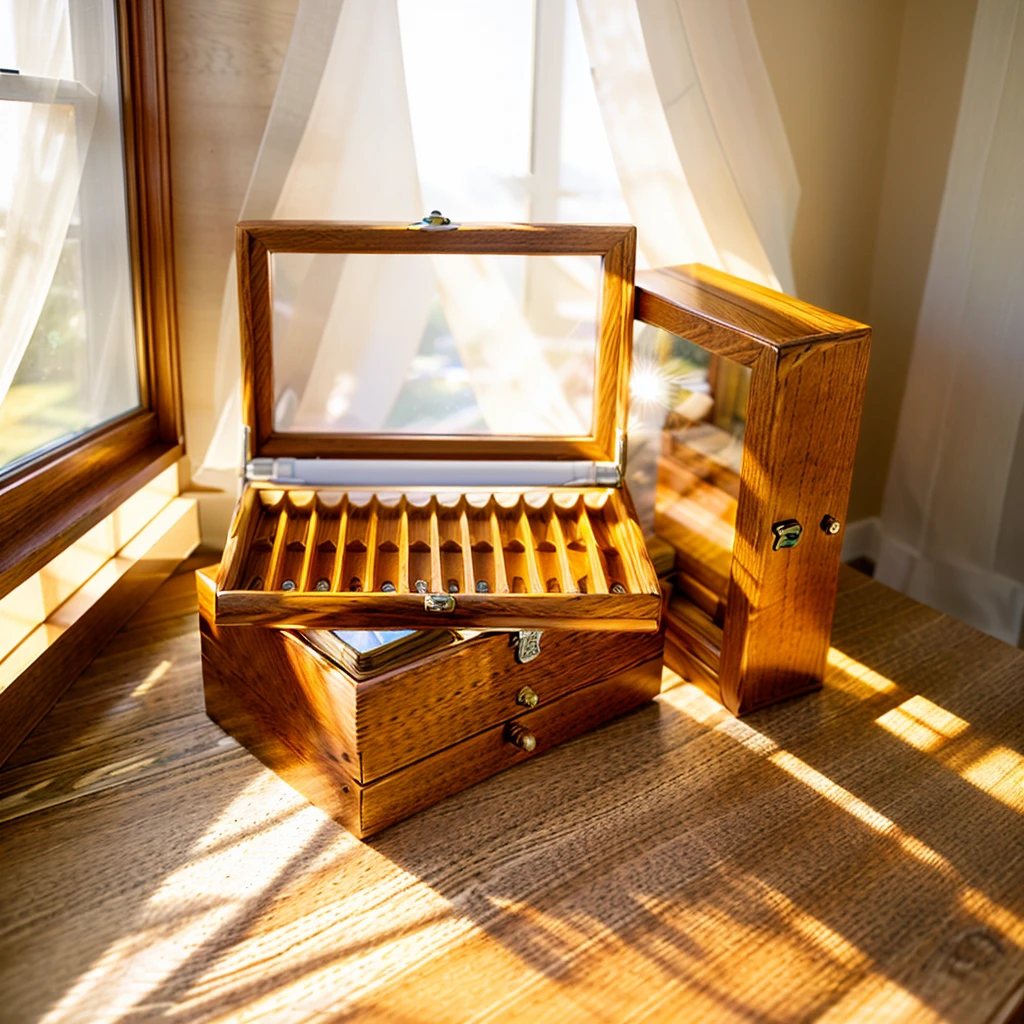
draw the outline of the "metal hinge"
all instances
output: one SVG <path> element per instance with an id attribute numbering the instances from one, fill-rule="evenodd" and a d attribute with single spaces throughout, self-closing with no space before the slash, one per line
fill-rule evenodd
<path id="1" fill-rule="evenodd" d="M 364 489 L 457 488 L 465 490 L 500 489 L 504 488 L 619 487 L 622 482 L 622 471 L 616 462 L 560 462 L 556 460 L 489 463 L 485 461 L 427 460 L 347 460 L 256 457 L 248 460 L 244 466 L 243 476 L 246 481 L 258 481 L 307 487 L 344 487 Z"/>

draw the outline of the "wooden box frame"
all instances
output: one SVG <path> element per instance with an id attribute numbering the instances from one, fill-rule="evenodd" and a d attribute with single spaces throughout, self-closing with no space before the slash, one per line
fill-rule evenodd
<path id="1" fill-rule="evenodd" d="M 636 319 L 682 337 L 706 350 L 748 366 L 752 370 L 732 558 L 724 592 L 708 596 L 722 602 L 723 625 L 694 603 L 677 596 L 666 619 L 666 663 L 686 678 L 703 685 L 737 715 L 821 687 L 828 651 L 846 515 L 870 349 L 870 328 L 785 295 L 698 264 L 642 272 L 637 275 Z M 773 525 L 794 519 L 804 528 L 797 546 L 776 550 Z"/>
<path id="2" fill-rule="evenodd" d="M 216 612 L 218 625 L 259 624 L 278 627 L 413 628 L 567 628 L 657 630 L 661 605 L 659 586 L 632 504 L 619 473 L 628 417 L 636 230 L 631 226 L 520 224 L 466 224 L 439 231 L 411 225 L 264 221 L 238 224 L 237 240 L 242 356 L 242 407 L 249 440 L 247 460 L 308 459 L 367 466 L 367 460 L 447 460 L 453 465 L 508 460 L 539 466 L 587 464 L 610 473 L 615 485 L 563 489 L 577 509 L 577 534 L 563 537 L 553 500 L 531 506 L 525 492 L 549 490 L 543 487 L 500 488 L 475 485 L 462 489 L 487 494 L 494 552 L 523 552 L 524 569 L 515 575 L 495 566 L 486 591 L 478 592 L 472 552 L 490 542 L 470 537 L 471 512 L 465 496 L 449 507 L 414 501 L 405 487 L 383 488 L 398 495 L 398 521 L 387 543 L 399 566 L 382 580 L 372 573 L 378 527 L 386 517 L 375 495 L 366 506 L 350 503 L 349 492 L 379 489 L 247 481 L 232 525 L 218 581 Z M 589 435 L 567 437 L 410 434 L 341 434 L 275 431 L 271 277 L 271 255 L 288 252 L 322 254 L 468 254 L 601 256 L 603 276 L 598 320 L 593 419 Z M 338 552 L 333 569 L 317 573 L 306 556 L 284 580 L 280 568 L 283 549 L 309 552 L 313 545 Z M 410 572 L 410 537 L 419 525 L 433 564 L 420 574 L 430 591 L 416 590 Z M 366 569 L 351 586 L 341 564 L 344 544 L 366 544 Z M 440 565 L 442 543 L 466 560 L 455 590 L 447 589 Z M 542 543 L 549 545 L 563 567 L 549 580 L 538 565 Z M 340 505 L 340 528 L 322 538 L 314 524 Z M 574 551 L 585 551 L 591 567 L 584 582 L 567 565 Z M 352 541 L 344 530 L 365 507 L 371 523 Z M 268 552 L 268 572 L 250 572 L 251 554 L 257 544 Z M 535 546 L 529 523 L 540 515 L 553 536 Z M 504 512 L 496 493 L 523 490 L 513 514 Z M 438 520 L 449 513 L 457 519 L 452 536 L 439 535 Z M 270 526 L 261 526 L 275 500 L 286 506 Z M 289 535 L 289 517 L 307 522 L 301 537 Z M 617 575 L 610 570 L 612 559 L 623 568 Z"/>
<path id="3" fill-rule="evenodd" d="M 366 673 L 344 666 L 320 632 L 250 627 L 221 628 L 215 621 L 216 584 L 212 570 L 197 571 L 205 703 L 209 716 L 288 783 L 362 839 L 438 801 L 651 701 L 661 690 L 663 633 L 598 633 L 561 630 L 543 633 L 535 658 L 518 656 L 517 634 L 481 633 L 464 638 L 430 634 L 435 639 Z"/>

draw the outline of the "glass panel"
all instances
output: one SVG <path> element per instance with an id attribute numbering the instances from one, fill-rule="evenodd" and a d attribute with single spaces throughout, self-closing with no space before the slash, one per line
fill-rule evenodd
<path id="1" fill-rule="evenodd" d="M 589 435 L 593 422 L 598 300 L 601 278 L 601 257 L 334 254 L 317 256 L 279 252 L 272 257 L 275 430 L 300 432 L 568 436 Z"/>
<path id="2" fill-rule="evenodd" d="M 20 69 L 23 75 L 0 75 L 0 135 L 7 147 L 0 168 L 0 473 L 140 405 L 127 226 L 114 3 L 75 5 L 63 14 L 54 7 L 53 47 L 33 5 L 0 0 L 0 21 L 11 49 L 3 65 Z"/>
<path id="3" fill-rule="evenodd" d="M 655 534 L 675 549 L 676 588 L 716 618 L 720 618 L 731 564 L 751 369 L 724 357 L 714 356 L 687 340 L 647 324 L 635 324 L 627 480 L 646 534 Z"/>
<path id="4" fill-rule="evenodd" d="M 415 631 L 409 630 L 369 631 L 340 631 L 336 630 L 332 633 L 337 639 L 349 647 L 359 655 L 365 655 L 402 640 L 412 635 Z"/>

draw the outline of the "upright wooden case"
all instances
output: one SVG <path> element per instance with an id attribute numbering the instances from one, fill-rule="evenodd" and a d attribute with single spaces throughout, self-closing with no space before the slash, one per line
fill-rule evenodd
<path id="1" fill-rule="evenodd" d="M 697 265 L 640 272 L 637 276 L 636 320 L 660 332 L 646 356 L 658 363 L 657 348 L 673 351 L 686 343 L 705 351 L 707 380 L 692 385 L 678 366 L 680 404 L 664 414 L 657 458 L 653 529 L 676 550 L 675 590 L 666 615 L 666 664 L 707 689 L 738 715 L 821 686 L 829 643 L 850 486 L 869 356 L 870 328 L 727 274 Z"/>
<path id="2" fill-rule="evenodd" d="M 632 331 L 635 228 L 619 226 L 537 225 L 388 225 L 279 222 L 251 222 L 238 225 L 237 246 L 242 339 L 242 407 L 246 426 L 245 481 L 218 578 L 214 614 L 218 626 L 257 624 L 278 628 L 584 628 L 590 630 L 657 630 L 660 610 L 658 582 L 622 475 L 628 412 Z M 599 257 L 601 264 L 590 431 L 577 436 L 283 431 L 277 426 L 271 256 L 282 253 L 368 255 Z"/>

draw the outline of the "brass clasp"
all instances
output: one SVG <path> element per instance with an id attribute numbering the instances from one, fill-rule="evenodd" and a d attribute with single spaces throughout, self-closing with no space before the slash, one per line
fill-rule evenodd
<path id="1" fill-rule="evenodd" d="M 526 664 L 540 655 L 540 642 L 543 630 L 521 630 L 511 636 L 510 643 L 514 650 L 514 656 L 517 663 Z"/>
<path id="2" fill-rule="evenodd" d="M 424 596 L 424 607 L 426 611 L 439 612 L 453 612 L 456 607 L 456 598 L 450 594 L 437 593 L 439 594 L 428 594 Z"/>
<path id="3" fill-rule="evenodd" d="M 429 214 L 423 217 L 419 222 L 409 225 L 410 230 L 425 230 L 442 231 L 457 230 L 459 225 L 451 222 L 450 218 L 446 217 L 438 210 L 432 210 Z"/>

